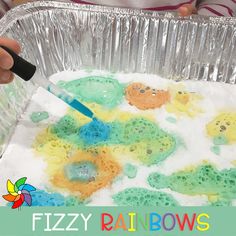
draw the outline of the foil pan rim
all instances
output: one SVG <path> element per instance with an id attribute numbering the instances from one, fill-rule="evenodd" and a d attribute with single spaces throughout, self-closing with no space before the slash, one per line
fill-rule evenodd
<path id="1" fill-rule="evenodd" d="M 153 19 L 161 19 L 181 21 L 187 21 L 199 23 L 217 24 L 228 25 L 236 25 L 236 17 L 218 17 L 193 15 L 188 17 L 182 17 L 178 16 L 176 12 L 158 12 L 146 10 L 135 9 L 116 7 L 107 6 L 89 5 L 73 3 L 73 2 L 55 0 L 51 1 L 42 1 L 38 1 L 32 2 L 20 5 L 12 9 L 6 13 L 2 19 L 0 19 L 0 35 L 3 35 L 12 24 L 18 20 L 28 17 L 28 16 L 41 11 L 45 11 L 65 9 L 80 11 L 85 11 L 101 13 L 108 13 L 116 15 L 132 16 L 143 17 Z"/>

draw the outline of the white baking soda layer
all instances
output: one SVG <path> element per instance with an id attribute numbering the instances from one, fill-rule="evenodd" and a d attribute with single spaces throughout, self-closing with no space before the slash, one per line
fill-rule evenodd
<path id="1" fill-rule="evenodd" d="M 130 105 L 126 99 L 124 98 L 122 103 L 115 108 L 121 111 L 132 113 L 135 115 L 150 115 L 154 117 L 158 126 L 169 133 L 174 134 L 180 139 L 182 143 L 175 152 L 157 165 L 146 166 L 136 160 L 134 161 L 127 160 L 127 162 L 134 164 L 138 169 L 136 178 L 129 178 L 121 173 L 121 177 L 110 185 L 97 191 L 91 195 L 88 205 L 100 206 L 103 205 L 114 205 L 112 197 L 114 194 L 127 188 L 137 187 L 142 187 L 153 191 L 157 191 L 149 185 L 147 181 L 148 176 L 155 171 L 168 176 L 176 172 L 193 166 L 197 166 L 207 162 L 220 170 L 235 168 L 236 156 L 236 143 L 231 143 L 228 145 L 220 145 L 220 151 L 218 154 L 212 150 L 213 145 L 213 138 L 208 135 L 206 129 L 206 125 L 213 121 L 215 117 L 223 112 L 232 112 L 236 113 L 236 85 L 232 85 L 220 83 L 193 81 L 175 82 L 160 77 L 156 75 L 132 73 L 123 73 L 111 74 L 105 71 L 82 71 L 66 71 L 55 74 L 49 78 L 54 83 L 61 81 L 71 81 L 90 76 L 102 76 L 114 78 L 123 84 L 127 86 L 131 83 L 138 82 L 155 89 L 169 91 L 172 93 L 182 90 L 188 92 L 191 96 L 200 97 L 200 99 L 193 100 L 193 106 L 197 108 L 196 116 L 192 117 L 175 109 L 172 100 L 169 102 L 171 105 L 168 110 L 165 104 L 160 108 L 144 111 Z M 27 177 L 28 183 L 41 190 L 50 191 L 52 186 L 50 180 L 51 177 L 46 170 L 48 164 L 43 157 L 43 155 L 36 152 L 33 147 L 35 139 L 39 133 L 50 125 L 55 123 L 67 113 L 68 107 L 65 103 L 41 88 L 38 88 L 31 100 L 26 110 L 22 115 L 19 121 L 9 144 L 0 162 L 0 171 L 1 175 L 0 184 L 0 194 L 7 194 L 6 183 L 9 178 L 13 183 L 20 178 Z M 202 195 L 191 196 L 175 192 L 167 188 L 160 190 L 172 195 L 181 205 L 192 206 L 204 205 L 207 204 L 207 197 Z M 36 124 L 31 119 L 32 113 L 47 112 L 49 117 Z M 65 196 L 69 194 L 58 188 L 58 192 Z M 6 202 L 1 198 L 0 203 L 3 206 Z"/>

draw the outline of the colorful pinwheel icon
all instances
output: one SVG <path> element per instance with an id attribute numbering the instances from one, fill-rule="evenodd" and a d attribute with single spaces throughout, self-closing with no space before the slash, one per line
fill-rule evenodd
<path id="1" fill-rule="evenodd" d="M 14 185 L 9 179 L 7 182 L 7 189 L 9 194 L 5 195 L 3 195 L 3 197 L 6 201 L 11 202 L 13 203 L 12 208 L 13 209 L 15 209 L 21 207 L 24 202 L 29 206 L 33 205 L 32 204 L 32 198 L 30 192 L 37 190 L 32 185 L 26 184 L 27 177 L 23 177 L 16 181 Z"/>

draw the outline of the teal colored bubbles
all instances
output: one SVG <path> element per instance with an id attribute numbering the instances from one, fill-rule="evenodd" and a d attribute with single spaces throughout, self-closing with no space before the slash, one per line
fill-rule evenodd
<path id="1" fill-rule="evenodd" d="M 143 188 L 129 188 L 114 195 L 113 194 L 113 199 L 115 203 L 119 206 L 125 206 L 140 207 L 144 206 L 146 207 L 150 206 L 163 207 L 177 206 L 179 205 L 177 201 L 170 195 L 163 192 L 151 191 L 147 189 Z"/>
<path id="2" fill-rule="evenodd" d="M 124 86 L 121 84 L 116 80 L 111 78 L 98 76 L 88 76 L 90 77 L 86 77 L 68 82 L 62 81 L 59 82 L 58 85 L 74 95 L 75 96 L 85 102 L 92 103 L 96 103 L 106 107 L 111 108 L 116 106 L 121 103 L 122 100 L 124 95 Z"/>
<path id="3" fill-rule="evenodd" d="M 66 177 L 71 181 L 78 181 L 87 183 L 95 180 L 95 179 L 97 175 L 98 174 L 96 165 L 91 162 L 87 161 L 82 161 L 84 162 L 79 162 L 73 163 L 66 165 L 64 169 Z"/>

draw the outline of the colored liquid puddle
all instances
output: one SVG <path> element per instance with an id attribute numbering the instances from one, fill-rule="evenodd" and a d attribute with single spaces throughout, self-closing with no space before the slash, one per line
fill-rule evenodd
<path id="1" fill-rule="evenodd" d="M 136 207 L 147 206 L 145 207 L 151 206 L 166 207 L 173 206 L 177 206 L 179 205 L 177 201 L 170 195 L 163 192 L 151 191 L 147 189 L 141 188 L 129 188 L 114 195 L 113 194 L 113 199 L 115 203 L 119 206 L 129 206 Z"/>
<path id="2" fill-rule="evenodd" d="M 159 108 L 165 104 L 170 101 L 170 95 L 168 91 L 154 89 L 141 83 L 132 83 L 127 87 L 125 92 L 126 94 L 126 98 L 130 105 L 135 105 L 138 109 L 143 110 Z"/>
<path id="3" fill-rule="evenodd" d="M 124 89 L 123 85 L 118 82 L 117 80 L 110 78 L 106 77 L 94 76 L 89 76 L 91 77 L 86 77 L 68 82 L 62 81 L 61 81 L 57 84 L 62 88 L 73 94 L 75 96 L 80 100 L 85 102 L 92 103 L 96 103 L 106 107 L 112 108 L 118 105 L 122 102 L 124 94 Z"/>
<path id="4" fill-rule="evenodd" d="M 236 142 L 236 112 L 231 112 L 227 113 L 222 113 L 220 114 L 212 121 L 206 126 L 206 130 L 208 135 L 213 138 L 213 141 L 215 145 L 220 145 L 231 144 Z"/>
<path id="5" fill-rule="evenodd" d="M 137 167 L 131 164 L 127 163 L 124 167 L 123 171 L 124 175 L 125 175 L 129 178 L 132 179 L 136 177 L 138 169 L 137 171 Z"/>
<path id="6" fill-rule="evenodd" d="M 234 168 L 227 170 L 219 171 L 211 165 L 201 165 L 194 169 L 183 171 L 178 172 L 173 174 L 169 176 L 165 176 L 158 173 L 154 173 L 149 176 L 148 181 L 151 186 L 157 189 L 165 188 L 167 187 L 174 191 L 190 195 L 207 195 L 209 200 L 211 201 L 211 197 L 214 196 L 218 199 L 224 199 L 228 201 L 236 198 L 236 169 Z"/>
<path id="7" fill-rule="evenodd" d="M 33 112 L 30 117 L 31 121 L 34 123 L 38 123 L 44 120 L 49 118 L 49 116 L 48 112 L 44 111 L 42 112 Z"/>
<path id="8" fill-rule="evenodd" d="M 74 163 L 72 163 L 65 166 L 65 174 L 68 180 L 69 179 L 71 181 L 78 181 L 87 183 L 93 181 L 95 181 L 97 174 L 98 174 L 96 165 L 94 163 L 86 161 L 82 162 Z"/>
<path id="9" fill-rule="evenodd" d="M 131 118 L 125 122 L 116 121 L 110 122 L 102 122 L 98 120 L 94 120 L 79 127 L 79 121 L 75 120 L 76 119 L 68 115 L 64 117 L 50 129 L 53 134 L 76 146 L 81 149 L 87 149 L 95 146 L 100 147 L 108 146 L 114 149 L 117 154 L 122 154 L 126 153 L 142 162 L 143 164 L 148 165 L 156 164 L 163 160 L 173 153 L 176 149 L 176 140 L 172 135 L 159 128 L 156 123 L 144 118 Z"/>

